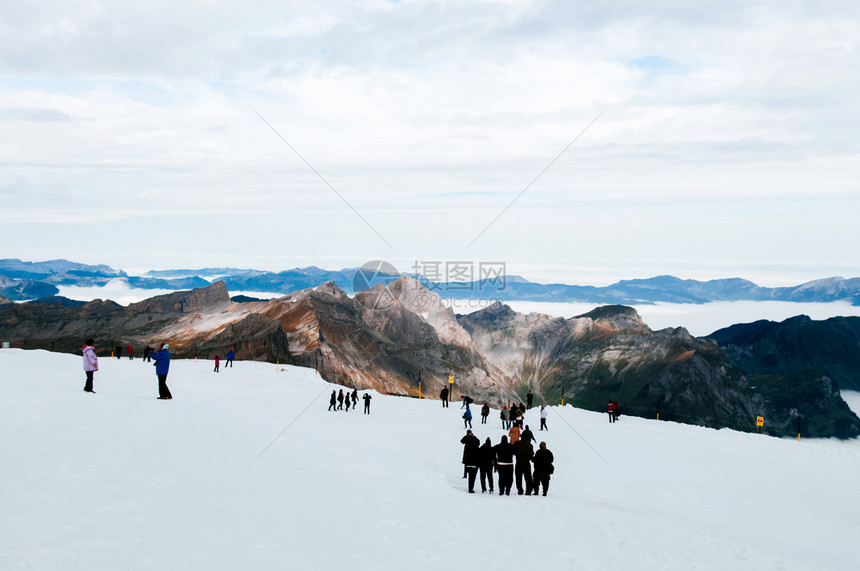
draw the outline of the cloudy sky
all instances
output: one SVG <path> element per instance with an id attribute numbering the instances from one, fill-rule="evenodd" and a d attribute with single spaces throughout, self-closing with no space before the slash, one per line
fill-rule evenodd
<path id="1" fill-rule="evenodd" d="M 278 270 L 313 264 L 333 270 L 383 258 L 402 270 L 430 262 L 505 262 L 509 271 L 537 280 L 601 285 L 619 279 L 670 273 L 687 278 L 745 277 L 766 285 L 784 285 L 832 275 L 860 276 L 860 105 L 860 5 L 855 1 L 708 2 L 466 1 L 241 2 L 237 1 L 62 2 L 0 3 L 0 257 L 40 260 L 63 258 L 129 269 L 223 266 Z"/>

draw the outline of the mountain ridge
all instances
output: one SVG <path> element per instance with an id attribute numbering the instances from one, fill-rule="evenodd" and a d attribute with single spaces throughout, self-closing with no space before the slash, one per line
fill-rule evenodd
<path id="1" fill-rule="evenodd" d="M 788 287 L 763 287 L 742 278 L 723 278 L 704 281 L 660 275 L 649 278 L 622 280 L 607 286 L 535 283 L 515 274 L 504 278 L 452 283 L 436 282 L 412 275 L 425 287 L 444 298 L 457 299 L 478 298 L 502 301 L 580 302 L 601 304 L 642 305 L 662 302 L 673 303 L 702 304 L 717 301 L 770 301 L 815 302 L 847 301 L 860 307 L 860 278 L 831 277 L 818 279 Z M 141 276 L 128 276 L 125 272 L 102 265 L 92 266 L 61 260 L 45 262 L 23 262 L 17 259 L 2 259 L 0 263 L 0 295 L 14 301 L 28 300 L 58 295 L 58 286 L 103 286 L 116 279 L 134 288 L 178 290 L 205 287 L 222 279 L 230 291 L 251 291 L 287 294 L 318 286 L 331 280 L 350 296 L 365 288 L 363 268 L 346 268 L 339 270 L 327 270 L 312 266 L 277 272 L 230 268 L 203 268 L 196 270 L 152 270 Z M 407 274 L 374 275 L 369 284 L 388 281 Z"/>

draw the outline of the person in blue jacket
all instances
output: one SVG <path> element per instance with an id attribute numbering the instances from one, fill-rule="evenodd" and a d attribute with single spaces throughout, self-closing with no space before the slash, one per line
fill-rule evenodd
<path id="1" fill-rule="evenodd" d="M 162 343 L 158 351 L 151 354 L 152 359 L 155 361 L 156 374 L 158 378 L 159 395 L 158 399 L 165 400 L 171 400 L 172 396 L 166 384 L 166 380 L 168 375 L 170 362 L 169 344 Z"/>
<path id="2" fill-rule="evenodd" d="M 470 409 L 468 405 L 467 404 L 465 413 L 463 414 L 464 424 L 464 428 L 472 428 L 471 419 L 472 421 L 472 414 Z"/>

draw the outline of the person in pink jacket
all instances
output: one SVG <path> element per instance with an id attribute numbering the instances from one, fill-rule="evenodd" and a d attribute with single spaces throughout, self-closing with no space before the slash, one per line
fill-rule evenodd
<path id="1" fill-rule="evenodd" d="M 94 343 L 93 339 L 87 339 L 83 351 L 83 366 L 86 376 L 86 381 L 84 389 L 85 392 L 95 393 L 93 386 L 93 382 L 94 372 L 98 370 L 98 362 L 94 347 Z"/>

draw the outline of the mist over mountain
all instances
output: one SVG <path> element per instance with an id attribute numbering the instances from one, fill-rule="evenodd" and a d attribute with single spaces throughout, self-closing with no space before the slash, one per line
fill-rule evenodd
<path id="1" fill-rule="evenodd" d="M 702 281 L 666 276 L 620 281 L 608 286 L 592 286 L 534 283 L 520 276 L 510 275 L 475 281 L 451 282 L 437 282 L 413 275 L 428 289 L 444 298 L 461 299 L 476 297 L 501 301 L 584 302 L 607 305 L 611 304 L 636 305 L 664 302 L 670 303 L 701 304 L 717 301 L 760 301 L 827 302 L 846 300 L 860 307 L 860 278 L 825 278 L 790 287 L 767 288 L 741 278 L 733 278 Z M 371 286 L 406 274 L 374 274 L 368 283 L 363 268 L 346 268 L 339 270 L 327 270 L 312 266 L 276 272 L 224 267 L 174 270 L 152 270 L 141 276 L 128 276 L 125 272 L 102 265 L 92 266 L 61 260 L 42 262 L 25 262 L 15 259 L 0 260 L 0 295 L 12 300 L 27 300 L 59 294 L 58 285 L 88 287 L 105 285 L 114 280 L 119 280 L 134 288 L 177 290 L 205 287 L 218 281 L 224 281 L 230 291 L 248 291 L 288 294 L 332 282 L 350 296 Z"/>

